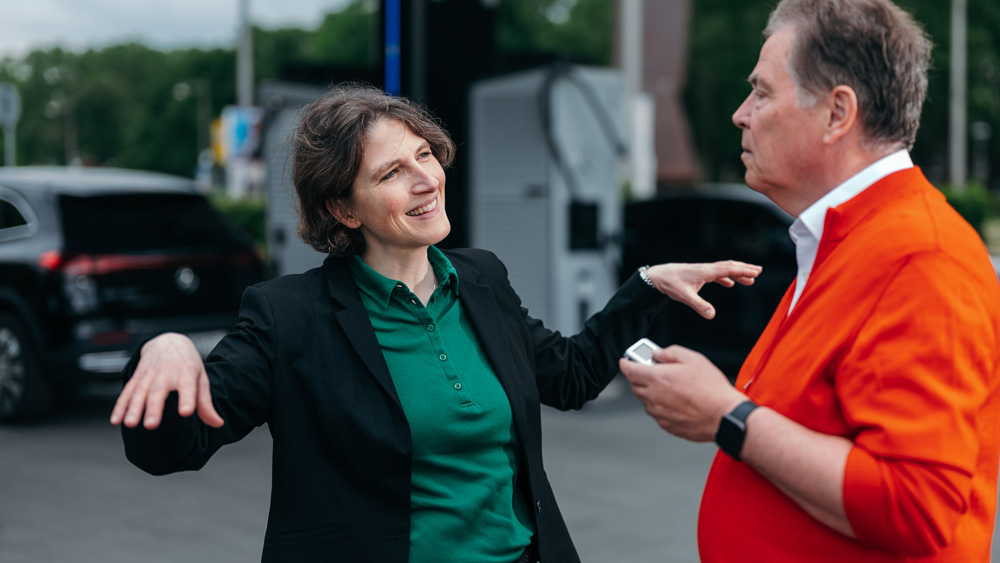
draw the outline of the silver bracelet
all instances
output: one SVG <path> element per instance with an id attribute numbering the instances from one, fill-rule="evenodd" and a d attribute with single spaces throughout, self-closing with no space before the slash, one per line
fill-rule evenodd
<path id="1" fill-rule="evenodd" d="M 647 272 L 649 265 L 645 265 L 638 268 L 638 274 L 643 281 L 649 286 L 655 289 L 655 285 L 654 284 L 648 275 Z"/>

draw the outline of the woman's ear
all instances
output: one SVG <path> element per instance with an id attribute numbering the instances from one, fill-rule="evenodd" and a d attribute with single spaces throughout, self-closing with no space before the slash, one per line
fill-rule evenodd
<path id="1" fill-rule="evenodd" d="M 332 198 L 325 201 L 325 207 L 331 215 L 341 223 L 351 229 L 357 229 L 361 225 L 357 218 L 348 211 L 343 203 Z"/>

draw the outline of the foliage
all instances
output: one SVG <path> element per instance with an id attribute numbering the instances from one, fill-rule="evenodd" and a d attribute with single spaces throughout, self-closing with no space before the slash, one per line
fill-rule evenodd
<path id="1" fill-rule="evenodd" d="M 21 93 L 23 111 L 18 126 L 17 160 L 19 164 L 65 164 L 76 158 L 87 164 L 113 165 L 192 176 L 197 155 L 196 99 L 178 100 L 172 94 L 176 83 L 200 79 L 213 86 L 207 94 L 213 115 L 229 102 L 234 86 L 233 54 L 224 50 L 185 50 L 162 52 L 139 44 L 131 43 L 73 54 L 58 48 L 32 52 L 20 60 L 7 57 L 0 61 L 0 80 L 14 82 Z"/>
<path id="2" fill-rule="evenodd" d="M 14 83 L 20 91 L 24 107 L 18 127 L 17 155 L 19 164 L 63 164 L 75 156 L 86 163 L 107 164 L 192 176 L 197 159 L 199 138 L 204 138 L 206 124 L 198 116 L 198 104 L 207 102 L 212 117 L 235 100 L 235 55 L 233 49 L 188 49 L 163 52 L 133 42 L 79 53 L 52 48 L 0 59 L 0 80 Z M 746 80 L 754 65 L 763 39 L 760 33 L 776 0 L 689 0 L 690 11 L 688 71 L 683 98 L 703 176 L 708 181 L 740 181 L 743 171 L 738 151 L 740 134 L 730 117 L 749 90 Z M 501 57 L 529 53 L 554 55 L 585 64 L 609 65 L 613 48 L 617 0 L 502 0 L 497 8 L 496 29 L 497 52 Z M 255 79 L 260 80 L 287 76 L 291 68 L 378 67 L 380 32 L 376 0 L 354 0 L 339 11 L 328 13 L 315 29 L 253 29 Z M 989 123 L 995 135 L 987 147 L 991 173 L 984 185 L 1000 189 L 1000 2 L 968 2 L 968 121 Z M 933 182 L 942 183 L 947 171 L 950 3 L 937 0 L 896 0 L 924 25 L 935 44 L 928 96 L 913 157 Z M 177 83 L 203 84 L 192 96 L 174 96 Z"/>
<path id="3" fill-rule="evenodd" d="M 739 132 L 729 118 L 750 90 L 745 80 L 755 64 L 763 39 L 761 32 L 776 0 L 691 0 L 690 52 L 688 80 L 684 98 L 704 178 L 711 181 L 732 181 L 741 179 L 743 168 L 739 160 Z M 934 43 L 932 68 L 929 74 L 929 90 L 922 116 L 921 129 L 912 152 L 914 160 L 935 183 L 943 182 L 947 173 L 949 101 L 951 3 L 938 0 L 895 0 L 922 24 Z M 1000 188 L 1000 2 L 968 2 L 968 123 L 982 121 L 990 124 L 995 133 L 988 152 L 992 172 L 986 185 Z"/>
<path id="4" fill-rule="evenodd" d="M 966 184 L 960 191 L 953 186 L 946 185 L 939 188 L 945 196 L 949 204 L 971 225 L 983 236 L 987 221 L 998 216 L 998 208 L 996 198 L 981 183 L 973 181 Z"/>
<path id="5" fill-rule="evenodd" d="M 758 53 L 763 41 L 762 31 L 773 3 L 769 1 L 751 0 L 699 0 L 691 2 L 692 24 L 689 30 L 690 57 L 688 64 L 688 78 L 684 99 L 703 173 L 708 181 L 741 182 L 744 169 L 740 159 L 740 132 L 733 123 L 730 117 L 749 92 L 747 78 L 756 63 Z"/>
<path id="6" fill-rule="evenodd" d="M 615 2 L 611 0 L 505 0 L 500 4 L 497 34 L 497 45 L 500 52 L 519 54 L 524 53 L 547 53 L 580 63 L 606 66 L 611 63 L 612 46 L 615 17 Z"/>
<path id="7" fill-rule="evenodd" d="M 66 51 L 58 47 L 33 51 L 22 57 L 0 58 L 0 81 L 11 82 L 18 88 L 22 101 L 22 114 L 18 124 L 17 164 L 66 164 L 75 160 L 83 163 L 159 171 L 191 177 L 195 172 L 200 139 L 206 139 L 209 124 L 198 118 L 198 103 L 208 105 L 208 117 L 218 116 L 224 106 L 235 103 L 235 52 L 231 49 L 190 49 L 160 51 L 134 42 L 80 52 Z M 329 13 L 317 30 L 286 29 L 268 30 L 253 28 L 256 79 L 276 78 L 289 64 L 337 65 L 350 63 L 369 64 L 375 55 L 371 43 L 378 19 L 369 2 L 355 1 L 339 12 Z M 175 96 L 175 85 L 187 83 L 190 95 Z M 0 154 L 6 140 L 0 137 Z"/>
<path id="8" fill-rule="evenodd" d="M 266 199 L 260 196 L 241 198 L 233 198 L 221 193 L 215 193 L 210 196 L 210 200 L 214 207 L 235 227 L 250 236 L 259 248 L 263 249 L 267 247 L 265 223 Z"/>
<path id="9" fill-rule="evenodd" d="M 255 72 L 259 78 L 271 78 L 281 76 L 291 65 L 302 65 L 316 67 L 353 67 L 372 68 L 378 66 L 379 62 L 381 36 L 378 27 L 380 22 L 374 1 L 356 1 L 347 5 L 340 11 L 328 13 L 315 30 L 288 28 L 269 30 L 254 27 L 253 34 Z"/>

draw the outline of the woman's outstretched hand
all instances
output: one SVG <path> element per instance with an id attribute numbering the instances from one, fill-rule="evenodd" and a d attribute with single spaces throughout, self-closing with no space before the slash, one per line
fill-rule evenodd
<path id="1" fill-rule="evenodd" d="M 680 263 L 669 263 L 652 266 L 645 271 L 657 290 L 674 300 L 687 305 L 708 320 L 715 317 L 715 309 L 711 304 L 700 297 L 698 293 L 705 284 L 714 282 L 726 287 L 731 287 L 737 283 L 748 286 L 753 284 L 755 279 L 762 272 L 762 267 L 737 261 L 730 260 L 721 262 L 692 264 Z"/>
<path id="2" fill-rule="evenodd" d="M 114 425 L 123 424 L 130 429 L 138 426 L 141 420 L 144 427 L 151 430 L 159 427 L 167 398 L 172 391 L 178 392 L 178 413 L 185 417 L 196 413 L 205 424 L 217 428 L 223 426 L 224 421 L 213 407 L 208 377 L 200 355 L 191 340 L 186 336 L 175 333 L 165 333 L 150 340 L 142 348 L 140 360 L 132 376 L 123 389 L 113 409 L 110 421 Z"/>

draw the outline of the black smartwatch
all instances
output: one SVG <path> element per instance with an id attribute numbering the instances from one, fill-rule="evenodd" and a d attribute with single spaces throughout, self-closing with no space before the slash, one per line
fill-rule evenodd
<path id="1" fill-rule="evenodd" d="M 722 451 L 734 459 L 739 461 L 746 434 L 746 419 L 751 412 L 759 406 L 752 401 L 746 400 L 737 406 L 722 418 L 714 440 Z"/>

